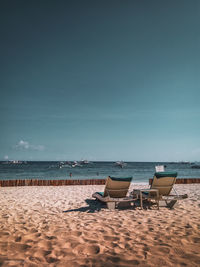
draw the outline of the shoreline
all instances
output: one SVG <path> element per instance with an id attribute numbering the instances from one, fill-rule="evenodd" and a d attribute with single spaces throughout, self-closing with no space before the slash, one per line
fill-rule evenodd
<path id="1" fill-rule="evenodd" d="M 80 185 L 104 185 L 106 180 L 107 179 L 85 179 L 83 180 L 79 179 L 73 180 L 75 179 L 64 179 L 52 180 L 54 179 L 49 180 L 31 179 L 16 179 L 12 180 L 0 180 L 0 187 L 4 187 L 21 186 L 61 186 Z M 200 178 L 177 178 L 176 180 L 176 184 L 187 184 L 200 183 Z M 131 183 L 146 184 L 149 182 L 150 185 L 153 179 L 151 178 L 146 181 L 148 182 L 140 182 L 134 181 L 134 177 Z"/>
<path id="2" fill-rule="evenodd" d="M 142 210 L 138 208 L 123 208 L 110 211 L 103 205 L 92 198 L 92 194 L 96 191 L 103 191 L 104 185 L 57 186 L 7 187 L 1 187 L 0 200 L 1 204 L 0 211 L 0 234 L 1 238 L 0 247 L 0 266 L 45 266 L 49 264 L 53 266 L 119 266 L 190 266 L 199 266 L 200 260 L 200 226 L 199 219 L 200 197 L 200 184 L 176 184 L 175 189 L 180 194 L 188 194 L 188 198 L 178 202 L 178 206 L 171 210 L 166 208 Z M 132 184 L 129 190 L 144 188 L 144 184 Z"/>

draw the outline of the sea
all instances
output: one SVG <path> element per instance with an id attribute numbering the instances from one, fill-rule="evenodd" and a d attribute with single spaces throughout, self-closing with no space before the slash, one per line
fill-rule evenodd
<path id="1" fill-rule="evenodd" d="M 132 182 L 144 183 L 148 183 L 148 179 L 153 177 L 155 170 L 155 166 L 163 165 L 166 171 L 175 171 L 179 174 L 177 178 L 200 178 L 200 163 L 180 162 L 126 162 L 122 168 L 114 162 L 89 162 L 85 163 L 79 162 L 71 162 L 49 161 L 36 161 L 10 162 L 0 161 L 0 180 L 31 179 L 52 180 L 67 179 L 82 179 L 80 180 L 89 179 L 104 179 L 108 176 L 121 177 L 127 177 L 132 176 L 133 178 Z"/>

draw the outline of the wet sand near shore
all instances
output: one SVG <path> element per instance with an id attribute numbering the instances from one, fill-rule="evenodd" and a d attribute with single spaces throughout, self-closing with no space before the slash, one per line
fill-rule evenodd
<path id="1" fill-rule="evenodd" d="M 55 186 L 10 187 L 0 188 L 0 266 L 98 266 L 196 266 L 200 266 L 200 184 L 192 184 L 188 185 L 174 185 L 179 194 L 187 193 L 190 198 L 179 201 L 177 206 L 172 210 L 162 207 L 158 210 L 155 208 L 142 210 L 137 207 L 123 208 L 110 211 L 103 205 L 92 198 L 92 194 L 96 191 L 103 191 L 104 185 L 74 186 Z M 130 190 L 134 188 L 144 188 L 144 185 L 132 184 Z"/>

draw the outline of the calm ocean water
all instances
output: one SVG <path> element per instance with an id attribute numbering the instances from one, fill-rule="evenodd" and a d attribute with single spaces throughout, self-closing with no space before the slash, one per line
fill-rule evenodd
<path id="1" fill-rule="evenodd" d="M 25 179 L 99 179 L 106 178 L 108 175 L 122 177 L 133 176 L 133 182 L 141 182 L 143 183 L 148 182 L 148 179 L 153 177 L 155 170 L 155 165 L 165 165 L 165 171 L 178 171 L 178 178 L 200 178 L 200 168 L 194 168 L 194 164 L 188 163 L 179 163 L 157 162 L 127 162 L 126 166 L 122 168 L 116 166 L 115 162 L 90 162 L 87 164 L 76 165 L 75 167 L 71 167 L 73 163 L 64 164 L 64 165 L 59 162 L 37 162 L 32 162 L 14 163 L 6 162 L 0 162 L 0 180 Z"/>

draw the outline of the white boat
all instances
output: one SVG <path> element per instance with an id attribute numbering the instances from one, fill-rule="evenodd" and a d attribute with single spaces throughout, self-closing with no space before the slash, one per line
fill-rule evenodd
<path id="1" fill-rule="evenodd" d="M 87 160 L 81 160 L 80 164 L 81 164 L 85 165 L 91 163 Z"/>
<path id="2" fill-rule="evenodd" d="M 76 161 L 74 161 L 72 165 L 73 169 L 75 167 L 82 167 L 82 165 Z"/>
<path id="3" fill-rule="evenodd" d="M 127 163 L 126 163 L 122 161 L 117 161 L 116 163 L 115 161 L 115 166 L 117 166 L 121 168 L 125 168 L 123 167 L 127 166 Z"/>
<path id="4" fill-rule="evenodd" d="M 9 161 L 13 164 L 22 164 L 24 162 L 17 160 L 16 160 Z"/>
<path id="5" fill-rule="evenodd" d="M 59 163 L 59 168 L 71 168 L 71 163 L 69 161 L 65 162 L 64 163 L 63 161 Z"/>

